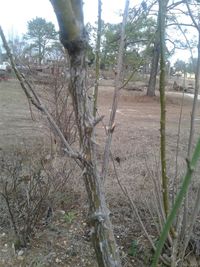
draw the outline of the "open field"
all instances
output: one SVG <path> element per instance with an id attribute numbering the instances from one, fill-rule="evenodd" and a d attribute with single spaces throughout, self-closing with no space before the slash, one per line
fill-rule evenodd
<path id="1" fill-rule="evenodd" d="M 116 126 L 113 138 L 112 151 L 115 167 L 110 163 L 108 176 L 106 180 L 106 192 L 118 243 L 119 244 L 124 266 L 144 266 L 149 267 L 149 262 L 151 255 L 151 251 L 142 231 L 128 204 L 126 197 L 123 195 L 116 179 L 116 171 L 121 182 L 127 189 L 137 205 L 146 226 L 152 237 L 155 232 L 155 227 L 148 222 L 148 213 L 144 207 L 146 199 L 150 199 L 152 190 L 150 174 L 159 175 L 159 101 L 158 97 L 151 98 L 145 97 L 145 91 L 139 92 L 122 90 L 117 113 Z M 67 209 L 74 212 L 73 220 L 66 221 L 59 209 L 55 211 L 55 216 L 50 226 L 39 229 L 30 246 L 22 255 L 13 255 L 11 236 L 5 230 L 0 228 L 0 266 L 64 266 L 73 267 L 77 266 L 96 267 L 94 259 L 94 253 L 87 239 L 88 228 L 86 219 L 87 207 L 84 190 L 81 186 L 77 187 L 80 177 L 74 177 L 74 189 L 67 207 L 63 208 L 67 213 Z M 0 148 L 5 152 L 30 141 L 32 145 L 45 142 L 44 128 L 41 122 L 32 120 L 26 98 L 15 80 L 0 83 Z M 175 161 L 177 136 L 182 94 L 167 93 L 167 155 L 168 175 L 171 179 L 175 172 Z M 183 175 L 187 148 L 187 142 L 189 134 L 191 105 L 192 101 L 191 97 L 185 96 L 182 115 L 178 163 L 180 167 L 179 176 Z M 112 99 L 113 87 L 109 86 L 100 87 L 99 98 L 99 113 L 105 115 L 104 125 L 107 122 Z M 99 165 L 101 162 L 101 158 L 105 136 L 104 126 L 100 123 L 97 128 L 97 140 L 99 152 Z M 130 252 L 132 241 L 137 241 L 137 253 Z M 200 132 L 200 116 L 196 121 L 196 133 Z"/>
<path id="2" fill-rule="evenodd" d="M 15 79 L 5 82 L 1 82 L 0 85 L 0 118 L 0 147 L 3 148 L 12 145 L 16 145 L 22 143 L 25 141 L 29 141 L 31 142 L 39 137 L 40 139 L 42 135 L 42 126 L 39 122 L 34 122 L 31 118 L 28 102 L 25 96 L 18 83 Z"/>

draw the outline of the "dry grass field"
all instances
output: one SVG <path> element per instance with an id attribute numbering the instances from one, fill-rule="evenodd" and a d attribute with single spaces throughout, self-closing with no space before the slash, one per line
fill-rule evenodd
<path id="1" fill-rule="evenodd" d="M 138 207 L 141 216 L 152 238 L 156 238 L 154 225 L 151 223 L 145 202 L 151 199 L 152 185 L 151 175 L 159 178 L 160 169 L 159 160 L 159 96 L 152 98 L 145 97 L 145 91 L 139 92 L 122 89 L 117 113 L 116 126 L 113 138 L 112 151 L 114 162 L 110 162 L 109 171 L 106 180 L 106 192 L 116 236 L 119 245 L 124 266 L 139 266 L 149 267 L 152 254 L 150 247 L 138 223 L 137 219 L 131 210 L 126 197 L 121 190 L 116 177 L 116 173 L 122 185 L 125 186 Z M 67 201 L 61 201 L 59 206 L 54 207 L 52 222 L 47 226 L 41 225 L 37 230 L 28 247 L 15 253 L 13 247 L 12 233 L 8 228 L 0 227 L 0 266 L 12 267 L 25 266 L 41 266 L 96 267 L 93 250 L 88 239 L 87 210 L 87 203 L 85 193 L 78 170 L 69 181 L 70 187 L 66 194 Z M 0 149 L 5 154 L 26 144 L 30 150 L 34 147 L 44 145 L 48 147 L 48 139 L 42 122 L 36 116 L 37 120 L 32 121 L 28 103 L 18 83 L 14 79 L 0 83 Z M 176 146 L 182 94 L 178 93 L 174 94 L 167 92 L 167 157 L 168 175 L 171 179 L 175 174 L 175 168 Z M 99 93 L 99 113 L 105 115 L 104 125 L 99 124 L 97 128 L 97 139 L 99 154 L 99 164 L 101 164 L 101 156 L 104 148 L 105 134 L 104 126 L 108 119 L 112 100 L 113 86 L 101 86 Z M 178 162 L 180 178 L 184 172 L 187 143 L 189 133 L 192 98 L 185 96 L 182 116 Z M 200 116 L 196 121 L 196 132 L 198 135 L 200 128 Z"/>

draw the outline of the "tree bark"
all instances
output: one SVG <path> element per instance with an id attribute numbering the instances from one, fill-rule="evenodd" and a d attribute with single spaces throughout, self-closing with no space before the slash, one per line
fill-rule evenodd
<path id="1" fill-rule="evenodd" d="M 92 111 L 91 104 L 88 99 L 86 84 L 86 63 L 85 58 L 87 43 L 86 34 L 84 29 L 82 9 L 82 1 L 80 0 L 73 1 L 67 0 L 50 0 L 54 8 L 58 21 L 60 29 L 60 38 L 62 43 L 69 55 L 71 80 L 70 81 L 70 91 L 72 96 L 74 109 L 76 117 L 76 121 L 79 132 L 80 146 L 80 150 L 82 153 L 83 175 L 90 205 L 90 219 L 92 239 L 97 258 L 98 265 L 102 267 L 119 267 L 121 266 L 119 254 L 115 240 L 112 225 L 109 216 L 109 211 L 106 204 L 104 189 L 102 180 L 98 172 L 97 167 L 95 151 L 95 144 L 92 140 L 93 133 L 96 122 Z"/>
<path id="2" fill-rule="evenodd" d="M 162 181 L 162 188 L 163 204 L 166 218 L 167 218 L 169 211 L 169 200 L 168 183 L 168 179 L 166 169 L 166 106 L 165 87 L 166 71 L 165 50 L 165 25 L 166 15 L 165 17 L 167 6 L 168 0 L 159 0 L 159 27 L 160 51 L 160 105 L 161 110 L 160 121 L 160 145 L 161 159 Z"/>
<path id="3" fill-rule="evenodd" d="M 156 84 L 156 79 L 158 71 L 158 66 L 160 54 L 160 43 L 157 37 L 156 38 L 154 45 L 153 55 L 151 65 L 151 69 L 149 81 L 148 86 L 147 92 L 147 96 L 151 96 L 149 97 L 155 96 Z"/>
<path id="4" fill-rule="evenodd" d="M 40 37 L 38 40 L 38 56 L 39 62 L 38 62 L 41 67 L 42 61 L 42 57 L 43 59 L 42 54 L 42 47 Z"/>
<path id="5" fill-rule="evenodd" d="M 160 42 L 159 29 L 160 25 L 159 20 L 158 18 L 157 25 L 157 30 L 154 43 L 153 54 L 151 64 L 151 68 L 150 75 L 147 92 L 147 96 L 151 96 L 149 97 L 155 96 L 156 83 L 156 79 L 158 70 L 158 67 L 160 55 Z"/>

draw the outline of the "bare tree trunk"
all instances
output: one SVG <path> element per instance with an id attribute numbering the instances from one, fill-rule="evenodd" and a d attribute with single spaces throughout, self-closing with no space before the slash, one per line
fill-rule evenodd
<path id="1" fill-rule="evenodd" d="M 38 48 L 39 52 L 38 50 L 38 56 L 39 62 L 38 62 L 41 67 L 42 61 L 42 49 L 41 44 L 39 39 L 39 50 Z"/>
<path id="2" fill-rule="evenodd" d="M 1 27 L 0 28 L 0 35 L 3 41 L 4 46 L 11 61 L 12 66 L 24 92 L 33 105 L 46 115 L 51 125 L 62 141 L 65 146 L 65 150 L 68 155 L 76 160 L 78 164 L 83 170 L 83 175 L 90 205 L 90 214 L 91 232 L 98 263 L 100 267 L 121 267 L 121 264 L 118 249 L 114 237 L 112 225 L 109 216 L 109 211 L 106 205 L 103 183 L 97 170 L 95 150 L 95 144 L 92 139 L 94 128 L 101 118 L 95 119 L 92 114 L 88 101 L 86 83 L 86 63 L 85 58 L 87 43 L 86 36 L 83 23 L 82 4 L 81 0 L 71 2 L 70 0 L 51 0 L 57 16 L 60 28 L 60 37 L 63 44 L 69 54 L 71 75 L 70 88 L 76 117 L 76 121 L 79 132 L 80 142 L 80 153 L 74 152 L 72 148 L 65 138 L 46 108 L 41 102 L 39 97 L 30 84 L 17 69 Z"/>
<path id="3" fill-rule="evenodd" d="M 159 16 L 157 19 L 157 29 L 155 35 L 154 45 L 152 59 L 151 64 L 151 68 L 149 81 L 147 91 L 147 96 L 151 96 L 149 97 L 155 96 L 156 82 L 157 75 L 158 71 L 159 60 L 160 56 L 160 38 L 159 31 L 160 25 Z"/>
<path id="4" fill-rule="evenodd" d="M 158 16 L 157 21 L 157 30 L 155 34 L 155 38 L 153 52 L 151 64 L 151 68 L 149 81 L 147 91 L 147 96 L 151 96 L 149 97 L 155 96 L 156 85 L 156 81 L 158 70 L 160 55 L 161 51 L 161 47 L 160 33 L 159 35 L 161 25 L 159 24 L 161 23 Z M 165 12 L 161 15 L 164 17 L 166 17 L 167 7 L 166 9 L 162 11 Z"/>
<path id="5" fill-rule="evenodd" d="M 73 101 L 73 106 L 75 111 L 77 127 L 79 131 L 80 145 L 80 150 L 82 153 L 83 175 L 88 196 L 90 207 L 90 221 L 92 229 L 92 238 L 99 266 L 104 267 L 119 267 L 121 266 L 119 254 L 115 240 L 112 225 L 109 216 L 109 211 L 106 205 L 103 183 L 98 173 L 95 158 L 96 158 L 95 151 L 95 144 L 92 139 L 94 128 L 97 123 L 94 118 L 92 112 L 91 105 L 88 101 L 86 82 L 86 65 L 85 58 L 87 42 L 83 23 L 82 4 L 81 0 L 74 1 L 66 0 L 50 0 L 53 6 L 59 23 L 61 41 L 66 50 L 68 51 L 70 63 L 70 75 L 71 73 L 70 90 Z"/>
<path id="6" fill-rule="evenodd" d="M 151 68 L 149 82 L 147 90 L 147 96 L 151 96 L 149 97 L 155 96 L 156 83 L 156 79 L 158 70 L 158 66 L 160 55 L 160 42 L 159 35 L 157 32 L 156 35 L 154 45 L 152 60 L 151 64 Z"/>

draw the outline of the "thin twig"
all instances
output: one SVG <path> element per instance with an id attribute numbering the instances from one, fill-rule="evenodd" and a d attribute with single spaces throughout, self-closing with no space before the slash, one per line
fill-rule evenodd
<path id="1" fill-rule="evenodd" d="M 97 107 L 98 91 L 99 87 L 99 83 L 100 65 L 100 55 L 101 37 L 101 27 L 102 25 L 101 12 L 102 14 L 101 9 L 102 4 L 101 0 L 98 0 L 98 21 L 97 38 L 96 43 L 95 60 L 95 65 L 96 63 L 95 70 L 96 73 L 95 78 L 95 83 L 93 95 L 93 102 L 94 100 L 93 108 L 93 112 L 94 118 L 96 115 Z"/>
<path id="2" fill-rule="evenodd" d="M 172 205 L 174 202 L 175 196 L 177 192 L 177 186 L 178 182 L 177 184 L 178 168 L 178 159 L 179 151 L 180 137 L 181 127 L 182 115 L 183 109 L 184 95 L 184 91 L 185 87 L 184 86 L 183 91 L 181 102 L 181 105 L 179 117 L 178 126 L 178 134 L 176 147 L 175 164 L 175 174 L 173 178 L 172 185 Z"/>
<path id="3" fill-rule="evenodd" d="M 74 158 L 75 160 L 77 159 L 81 159 L 81 157 L 78 153 L 74 151 L 68 142 L 52 117 L 44 105 L 42 104 L 40 99 L 36 92 L 31 85 L 26 79 L 18 70 L 15 64 L 13 56 L 6 40 L 5 36 L 1 27 L 0 28 L 0 35 L 4 46 L 11 63 L 13 69 L 16 75 L 17 79 L 18 79 L 25 94 L 32 104 L 39 110 L 46 115 L 47 118 L 54 131 L 56 132 L 65 146 L 65 151 L 69 156 Z M 80 167 L 80 162 L 77 161 L 77 162 Z"/>
<path id="4" fill-rule="evenodd" d="M 115 119 L 118 103 L 119 96 L 119 92 L 121 87 L 121 77 L 123 58 L 123 53 L 125 45 L 125 26 L 127 21 L 129 5 L 129 0 L 126 0 L 121 29 L 121 38 L 120 43 L 118 60 L 116 77 L 115 78 L 115 86 L 113 100 L 112 107 L 110 115 L 110 117 L 108 125 L 108 135 L 107 137 L 104 151 L 102 168 L 101 175 L 103 180 L 104 180 L 107 173 L 109 163 L 110 149 L 111 145 L 112 137 L 115 127 Z"/>
<path id="5" fill-rule="evenodd" d="M 200 138 L 199 138 L 194 151 L 193 156 L 191 161 L 187 160 L 187 171 L 185 176 L 181 187 L 171 211 L 170 212 L 165 225 L 162 231 L 157 247 L 154 257 L 152 265 L 152 267 L 157 267 L 157 265 L 161 252 L 166 240 L 168 234 L 174 220 L 181 205 L 186 193 L 187 192 L 196 166 L 200 157 Z"/>
<path id="6" fill-rule="evenodd" d="M 117 180 L 118 184 L 120 187 L 122 191 L 122 192 L 129 202 L 129 204 L 133 212 L 135 213 L 141 227 L 147 239 L 151 245 L 153 250 L 154 250 L 155 252 L 156 248 L 152 239 L 150 235 L 149 235 L 143 222 L 136 206 L 134 202 L 130 196 L 130 195 L 126 187 L 123 186 L 119 178 L 116 167 L 113 156 L 111 154 L 112 163 L 114 168 L 115 176 Z M 165 264 L 167 265 L 165 266 L 170 266 L 170 264 L 167 259 L 166 259 L 162 256 L 160 256 L 161 261 Z"/>
<path id="7" fill-rule="evenodd" d="M 197 64 L 195 74 L 195 87 L 193 103 L 191 115 L 190 125 L 190 129 L 188 145 L 187 158 L 189 161 L 191 158 L 192 148 L 194 140 L 195 126 L 195 120 L 197 112 L 198 98 L 199 91 L 200 85 L 200 30 L 199 21 L 198 24 L 195 20 L 189 5 L 187 1 L 186 2 L 188 12 L 198 32 L 198 53 Z M 188 193 L 187 193 L 185 198 L 184 207 L 183 223 L 182 236 L 184 237 L 187 230 L 186 230 L 188 226 Z"/>

